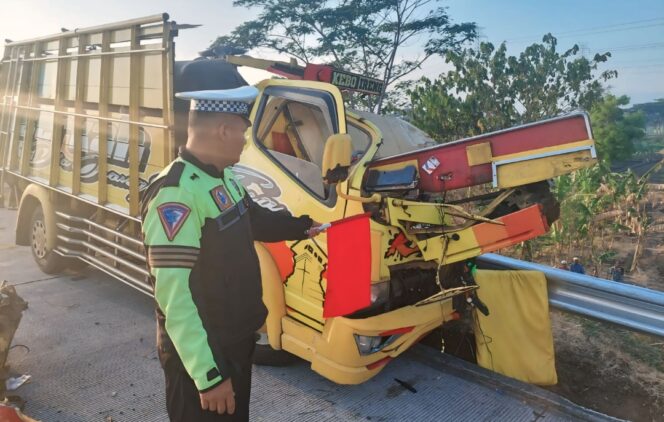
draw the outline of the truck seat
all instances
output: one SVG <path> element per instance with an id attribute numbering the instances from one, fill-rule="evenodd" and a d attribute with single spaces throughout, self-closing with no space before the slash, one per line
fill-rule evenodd
<path id="1" fill-rule="evenodd" d="M 296 154 L 293 148 L 289 138 L 287 134 L 285 133 L 273 131 L 271 135 L 273 147 L 272 149 L 280 153 L 285 154 L 296 157 Z"/>

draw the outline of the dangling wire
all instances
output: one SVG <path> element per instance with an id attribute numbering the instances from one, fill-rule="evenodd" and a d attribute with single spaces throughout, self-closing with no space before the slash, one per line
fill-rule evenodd
<path id="1" fill-rule="evenodd" d="M 485 346 L 490 358 L 491 369 L 495 371 L 492 353 L 490 347 L 489 349 L 489 344 L 493 341 L 492 337 L 485 335 L 479 320 L 478 311 L 474 308 L 473 314 L 476 325 L 478 328 L 482 337 L 484 346 Z"/>
<path id="2" fill-rule="evenodd" d="M 441 283 L 440 279 L 440 275 L 441 269 L 445 260 L 447 249 L 449 244 L 449 240 L 448 236 L 444 233 L 443 238 L 443 245 L 442 252 L 436 272 L 435 277 L 435 281 L 441 292 L 444 290 Z M 440 217 L 441 225 L 444 225 L 445 221 L 445 212 L 444 207 L 437 207 Z M 441 331 L 441 348 L 440 352 L 443 353 L 445 352 L 445 340 L 443 335 Z M 442 301 L 439 302 L 441 309 L 443 306 Z"/>
<path id="3" fill-rule="evenodd" d="M 443 238 L 443 245 L 442 252 L 437 269 L 435 279 L 436 283 L 442 293 L 443 289 L 440 279 L 440 275 L 441 269 L 445 260 L 447 249 L 449 244 L 449 240 L 448 236 L 444 233 Z M 440 217 L 441 225 L 444 225 L 445 221 L 445 211 L 443 207 L 437 207 Z"/>

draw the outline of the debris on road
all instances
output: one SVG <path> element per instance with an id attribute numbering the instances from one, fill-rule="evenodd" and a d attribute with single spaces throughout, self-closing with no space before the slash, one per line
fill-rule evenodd
<path id="1" fill-rule="evenodd" d="M 22 386 L 24 384 L 30 381 L 31 377 L 31 375 L 25 374 L 18 377 L 11 377 L 7 379 L 6 379 L 5 383 L 6 391 L 12 391 L 16 390 Z"/>
<path id="2" fill-rule="evenodd" d="M 8 284 L 5 280 L 0 286 L 0 400 L 5 399 L 5 383 L 8 377 L 9 369 L 6 363 L 13 338 L 22 317 L 22 313 L 28 306 L 27 302 L 22 299 L 16 292 L 14 287 Z"/>

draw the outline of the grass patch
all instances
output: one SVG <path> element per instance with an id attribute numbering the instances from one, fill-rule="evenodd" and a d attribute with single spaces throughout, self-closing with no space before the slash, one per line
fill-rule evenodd
<path id="1" fill-rule="evenodd" d="M 647 335 L 633 332 L 596 321 L 584 318 L 579 318 L 581 325 L 583 334 L 588 338 L 592 338 L 597 339 L 606 344 L 610 344 L 616 349 L 621 351 L 636 361 L 646 365 L 661 372 L 664 372 L 664 345 L 662 339 Z"/>

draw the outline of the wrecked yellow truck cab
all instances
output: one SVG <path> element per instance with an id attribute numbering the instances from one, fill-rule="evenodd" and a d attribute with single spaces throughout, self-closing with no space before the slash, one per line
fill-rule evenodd
<path id="1" fill-rule="evenodd" d="M 482 253 L 493 251 L 545 234 L 550 224 L 543 207 L 557 208 L 545 185 L 524 188 L 522 192 L 496 190 L 493 196 L 483 202 L 466 198 L 471 207 L 447 204 L 421 191 L 419 174 L 423 170 L 411 156 L 418 150 L 405 154 L 406 159 L 386 166 L 376 157 L 385 136 L 365 112 L 365 117 L 346 111 L 339 90 L 330 84 L 306 81 L 269 81 L 257 85 L 261 91 L 252 115 L 254 125 L 236 172 L 256 202 L 274 210 L 286 210 L 297 215 L 307 214 L 318 221 L 331 221 L 370 212 L 372 305 L 345 317 L 324 318 L 327 259 L 326 234 L 303 241 L 257 245 L 264 279 L 264 300 L 270 311 L 260 347 L 285 350 L 311 362 L 313 370 L 336 382 L 353 384 L 363 382 L 379 371 L 384 365 L 441 324 L 459 317 L 451 298 L 468 294 L 476 287 L 457 283 L 464 262 Z M 347 178 L 335 186 L 325 183 L 323 160 L 326 140 L 336 133 L 351 133 L 352 158 Z M 579 167 L 592 164 L 594 151 L 587 149 L 581 161 L 559 154 Z M 442 282 L 435 274 L 447 268 L 450 276 Z M 586 122 L 584 114 L 569 118 L 573 123 Z M 550 173 L 535 182 L 542 182 L 551 177 Z M 485 205 L 482 214 L 478 211 L 480 202 Z M 511 195 L 514 202 L 504 207 Z"/>
<path id="2" fill-rule="evenodd" d="M 340 88 L 380 92 L 381 82 L 318 65 L 299 66 L 244 57 L 175 61 L 173 40 L 180 28 L 164 14 L 7 44 L 0 68 L 0 177 L 11 193 L 5 201 L 18 206 L 17 243 L 30 246 L 38 266 L 48 274 L 88 264 L 147 294 L 151 294 L 140 235 L 139 193 L 175 156 L 185 142 L 188 104 L 174 97 L 180 91 L 235 88 L 246 84 L 235 66 L 249 65 L 274 71 L 290 80 L 269 79 L 258 84 L 260 93 L 251 113 L 252 126 L 246 133 L 247 145 L 234 171 L 255 202 L 269 210 L 309 215 L 318 222 L 332 222 L 364 214 L 369 215 L 371 305 L 348 314 L 327 318 L 323 316 L 327 287 L 328 257 L 327 234 L 301 241 L 255 244 L 261 267 L 264 301 L 270 313 L 257 341 L 257 361 L 277 364 L 288 352 L 311 362 L 312 369 L 336 383 L 361 384 L 435 328 L 475 308 L 486 313 L 473 278 L 473 257 L 543 235 L 558 215 L 558 206 L 550 193 L 547 179 L 595 164 L 596 156 L 588 119 L 582 112 L 437 146 L 413 126 L 397 118 L 346 110 Z"/>

